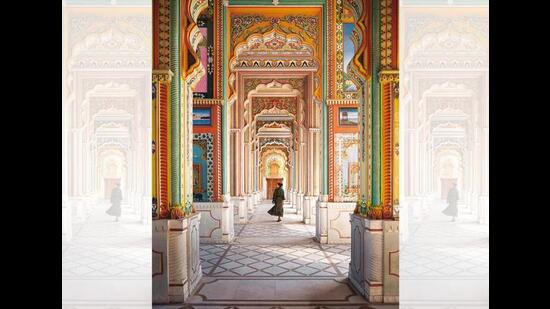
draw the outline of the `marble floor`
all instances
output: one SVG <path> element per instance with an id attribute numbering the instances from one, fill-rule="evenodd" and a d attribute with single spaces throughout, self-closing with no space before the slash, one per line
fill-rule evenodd
<path id="1" fill-rule="evenodd" d="M 138 215 L 127 205 L 123 204 L 121 217 L 119 222 L 115 222 L 113 217 L 105 214 L 105 210 L 110 206 L 107 202 L 98 201 L 91 204 L 84 218 L 73 216 L 72 221 L 73 236 L 71 240 L 62 242 L 62 302 L 63 308 L 150 308 L 152 299 L 151 294 L 151 225 L 142 223 Z"/>
<path id="2" fill-rule="evenodd" d="M 474 214 L 462 208 L 456 222 L 451 222 L 451 218 L 444 215 L 440 212 L 447 206 L 444 201 L 436 199 L 427 203 L 424 215 L 419 219 L 409 221 L 409 233 L 405 241 L 401 240 L 400 273 L 400 308 L 417 308 L 421 307 L 440 308 L 488 308 L 489 278 L 489 226 L 477 223 Z"/>
<path id="3" fill-rule="evenodd" d="M 364 298 L 356 293 L 347 282 L 347 275 L 350 252 L 350 245 L 321 245 L 313 240 L 315 226 L 302 224 L 300 218 L 287 204 L 282 222 L 276 223 L 276 218 L 266 214 L 271 205 L 270 201 L 264 201 L 251 213 L 247 224 L 235 224 L 236 238 L 233 243 L 224 245 L 218 244 L 201 244 L 201 255 L 203 278 L 195 292 L 185 304 L 154 306 L 156 308 L 305 308 L 396 308 L 397 306 L 375 306 L 367 304 Z"/>

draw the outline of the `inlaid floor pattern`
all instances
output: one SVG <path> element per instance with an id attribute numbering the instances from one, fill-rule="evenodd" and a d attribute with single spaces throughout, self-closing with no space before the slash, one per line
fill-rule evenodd
<path id="1" fill-rule="evenodd" d="M 264 201 L 250 214 L 248 224 L 235 224 L 236 239 L 230 244 L 201 244 L 200 256 L 202 264 L 203 278 L 192 297 L 184 305 L 157 306 L 156 308 L 310 308 L 377 308 L 381 306 L 369 306 L 364 299 L 353 290 L 347 281 L 348 266 L 350 258 L 350 245 L 323 245 L 314 241 L 315 225 L 304 225 L 294 209 L 286 208 L 282 223 L 275 222 L 277 218 L 266 214 L 271 205 L 270 201 Z"/>

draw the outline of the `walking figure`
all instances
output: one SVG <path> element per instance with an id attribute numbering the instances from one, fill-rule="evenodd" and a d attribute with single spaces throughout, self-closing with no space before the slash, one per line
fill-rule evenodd
<path id="1" fill-rule="evenodd" d="M 280 222 L 283 215 L 284 209 L 283 202 L 285 199 L 284 195 L 284 191 L 282 187 L 283 185 L 282 183 L 278 183 L 278 187 L 274 190 L 272 202 L 275 204 L 268 212 L 270 215 L 274 216 L 278 216 L 278 218 L 277 222 Z"/>
<path id="2" fill-rule="evenodd" d="M 448 207 L 442 212 L 446 215 L 451 216 L 453 217 L 452 222 L 455 222 L 458 212 L 457 203 L 459 199 L 459 194 L 457 188 L 457 184 L 453 182 L 453 186 L 449 191 L 447 195 L 447 199 Z"/>
<path id="3" fill-rule="evenodd" d="M 116 222 L 118 222 L 121 214 L 121 206 L 120 206 L 122 198 L 122 194 L 119 183 L 117 183 L 115 189 L 114 187 L 112 191 L 110 200 L 112 205 L 111 206 L 106 212 L 108 214 L 116 217 Z"/>

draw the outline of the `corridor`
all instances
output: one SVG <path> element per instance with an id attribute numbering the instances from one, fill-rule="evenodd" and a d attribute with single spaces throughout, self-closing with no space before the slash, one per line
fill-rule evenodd
<path id="1" fill-rule="evenodd" d="M 185 305 L 155 306 L 155 308 L 310 308 L 386 308 L 391 306 L 367 306 L 366 301 L 351 288 L 346 279 L 350 254 L 350 245 L 321 245 L 313 240 L 315 226 L 302 224 L 294 210 L 285 205 L 285 214 L 282 222 L 276 223 L 276 218 L 266 214 L 271 205 L 270 201 L 265 200 L 250 214 L 248 224 L 235 224 L 236 239 L 231 245 L 201 244 L 201 257 L 203 277 L 194 294 Z"/>

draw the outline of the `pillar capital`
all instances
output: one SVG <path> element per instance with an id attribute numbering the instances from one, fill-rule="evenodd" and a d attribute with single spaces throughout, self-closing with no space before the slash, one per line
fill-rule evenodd
<path id="1" fill-rule="evenodd" d="M 378 72 L 379 81 L 382 82 L 399 82 L 399 70 L 382 70 Z"/>
<path id="2" fill-rule="evenodd" d="M 170 70 L 153 70 L 152 75 L 152 81 L 155 82 L 171 82 L 173 75 L 174 75 L 172 71 Z"/>

